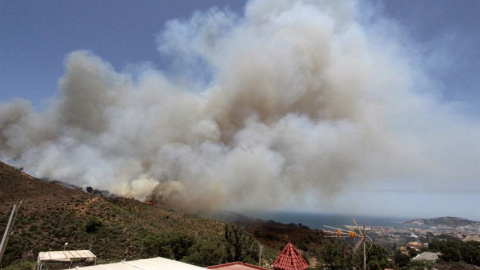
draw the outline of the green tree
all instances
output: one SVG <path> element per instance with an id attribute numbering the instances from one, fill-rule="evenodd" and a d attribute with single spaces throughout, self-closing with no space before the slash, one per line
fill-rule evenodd
<path id="1" fill-rule="evenodd" d="M 461 254 L 463 254 L 463 259 L 466 263 L 473 264 L 477 266 L 480 266 L 480 242 L 474 241 L 469 241 L 465 243 L 464 244 L 461 250 Z"/>
<path id="2" fill-rule="evenodd" d="M 348 248 L 345 243 L 341 242 L 327 241 L 322 242 L 321 248 L 315 250 L 315 254 L 319 261 L 319 267 L 323 269 L 323 263 L 327 267 L 333 270 L 340 269 L 351 269 L 352 263 L 351 265 L 352 258 Z"/>
<path id="3" fill-rule="evenodd" d="M 480 243 L 475 241 L 463 242 L 460 240 L 452 239 L 448 241 L 434 241 L 429 247 L 430 250 L 440 251 L 442 254 L 439 258 L 444 261 L 449 261 L 458 262 L 463 261 L 467 263 L 476 265 L 480 267 Z"/>
<path id="4" fill-rule="evenodd" d="M 411 259 L 409 255 L 403 254 L 402 252 L 398 251 L 395 253 L 394 260 L 396 265 L 400 267 L 404 267 L 408 265 L 410 263 L 410 259 Z"/>
<path id="5" fill-rule="evenodd" d="M 192 236 L 187 234 L 179 233 L 175 233 L 169 237 L 169 242 L 171 250 L 173 253 L 173 255 L 176 260 L 180 260 L 181 259 L 188 254 L 189 249 L 192 247 L 195 242 L 195 238 Z"/>
<path id="6" fill-rule="evenodd" d="M 220 264 L 227 262 L 227 256 L 225 248 L 225 242 L 208 240 L 204 239 L 206 240 L 201 240 L 196 242 L 190 249 L 188 257 L 185 258 L 185 261 L 192 264 L 202 266 L 208 266 Z"/>
<path id="7" fill-rule="evenodd" d="M 168 258 L 173 258 L 173 252 L 170 246 L 169 240 L 167 236 L 162 234 L 157 234 L 159 235 L 150 235 L 143 239 L 142 242 L 142 249 L 143 253 L 151 257 L 158 256 Z"/>
<path id="8" fill-rule="evenodd" d="M 243 227 L 236 225 L 232 225 L 226 224 L 224 231 L 224 237 L 226 242 L 225 249 L 226 247 L 227 260 L 230 262 L 237 261 L 241 261 L 249 263 L 255 263 L 258 259 L 258 243 Z"/>
<path id="9" fill-rule="evenodd" d="M 195 243 L 195 238 L 190 235 L 182 233 L 174 233 L 169 235 L 162 234 L 154 235 L 150 235 L 143 239 L 142 244 L 142 249 L 143 253 L 149 256 L 157 256 L 179 260 L 188 255 L 190 249 Z"/>
<path id="10" fill-rule="evenodd" d="M 85 227 L 85 232 L 90 233 L 96 233 L 101 226 L 103 226 L 103 224 L 99 218 L 97 217 L 95 217 L 90 219 Z"/>
<path id="11" fill-rule="evenodd" d="M 1 269 L 8 270 L 30 270 L 34 268 L 36 263 L 33 261 L 24 261 L 22 262 L 10 265 Z"/>
<path id="12" fill-rule="evenodd" d="M 391 267 L 392 265 L 388 260 L 387 251 L 381 245 L 374 244 L 369 247 L 367 242 L 367 247 L 368 251 L 367 256 L 367 269 L 372 270 L 382 270 Z M 359 249 L 354 257 L 354 266 L 360 269 L 363 269 L 363 252 Z"/>
<path id="13" fill-rule="evenodd" d="M 411 247 L 408 251 L 409 255 L 413 258 L 419 254 L 419 253 L 416 249 L 412 248 Z"/>

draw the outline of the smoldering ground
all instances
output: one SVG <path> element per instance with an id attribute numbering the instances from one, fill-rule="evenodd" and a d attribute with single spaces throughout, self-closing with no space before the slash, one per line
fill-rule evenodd
<path id="1" fill-rule="evenodd" d="M 0 105 L 0 159 L 21 166 L 36 176 L 63 180 L 79 185 L 107 189 L 118 194 L 143 199 L 151 195 L 168 204 L 191 209 L 231 208 L 238 209 L 269 209 L 289 203 L 301 206 L 309 196 L 318 206 L 334 197 L 346 186 L 359 186 L 407 179 L 424 188 L 450 189 L 456 185 L 451 179 L 461 179 L 463 185 L 474 185 L 479 176 L 480 128 L 478 120 L 459 113 L 453 105 L 445 102 L 435 92 L 435 83 L 429 80 L 413 45 L 405 46 L 408 39 L 396 25 L 375 13 L 360 14 L 358 1 L 337 2 L 269 0 L 248 2 L 243 16 L 215 8 L 203 13 L 196 13 L 188 20 L 171 20 L 157 39 L 160 53 L 171 60 L 171 68 L 167 71 L 144 66 L 132 73 L 115 71 L 112 66 L 90 51 L 73 51 L 65 60 L 65 73 L 59 82 L 59 97 L 50 101 L 49 106 L 40 112 L 34 111 L 28 101 L 16 100 Z"/>

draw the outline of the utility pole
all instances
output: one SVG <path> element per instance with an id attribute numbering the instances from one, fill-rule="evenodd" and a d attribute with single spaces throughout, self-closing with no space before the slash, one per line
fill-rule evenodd
<path id="1" fill-rule="evenodd" d="M 367 269 L 366 264 L 366 241 L 363 241 L 363 251 L 364 255 L 363 253 L 364 257 L 364 270 L 366 270 Z M 365 225 L 363 225 L 363 231 L 365 231 Z"/>
<path id="2" fill-rule="evenodd" d="M 12 228 L 16 218 L 16 209 L 17 211 L 16 205 L 13 205 L 10 217 L 5 230 L 0 246 L 0 263 L 1 263 L 7 244 L 11 229 Z M 21 201 L 20 204 L 21 206 Z"/>
<path id="3" fill-rule="evenodd" d="M 261 244 L 259 244 L 259 264 L 257 265 L 261 266 L 261 262 L 262 258 L 261 259 L 262 255 L 262 250 L 263 248 Z"/>

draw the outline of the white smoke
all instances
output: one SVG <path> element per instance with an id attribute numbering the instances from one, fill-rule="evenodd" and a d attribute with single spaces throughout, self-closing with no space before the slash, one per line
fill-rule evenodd
<path id="1" fill-rule="evenodd" d="M 37 176 L 64 180 L 75 184 L 109 190 L 122 195 L 145 199 L 152 194 L 158 199 L 178 207 L 202 209 L 208 208 L 267 209 L 287 203 L 304 204 L 306 194 L 316 194 L 318 204 L 333 197 L 347 185 L 359 185 L 406 179 L 426 188 L 455 186 L 453 180 L 459 179 L 463 185 L 474 185 L 480 175 L 480 126 L 477 120 L 467 118 L 431 94 L 432 86 L 420 67 L 420 60 L 407 46 L 396 28 L 382 20 L 360 20 L 358 3 L 345 1 L 337 3 L 314 1 L 266 0 L 249 2 L 243 17 L 216 9 L 194 14 L 189 21 L 170 21 L 158 39 L 160 52 L 172 59 L 172 71 L 167 73 L 150 68 L 142 69 L 135 75 L 117 72 L 100 58 L 87 51 L 72 52 L 65 61 L 66 73 L 60 81 L 60 99 L 52 101 L 50 108 L 40 113 L 35 112 L 27 101 L 19 100 L 0 105 L 0 159 L 23 167 Z"/>

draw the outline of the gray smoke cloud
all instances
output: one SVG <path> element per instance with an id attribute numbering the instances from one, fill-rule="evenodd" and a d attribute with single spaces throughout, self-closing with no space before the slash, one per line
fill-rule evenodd
<path id="1" fill-rule="evenodd" d="M 441 101 L 432 89 L 435 84 L 426 78 L 418 55 L 404 43 L 408 41 L 394 24 L 383 19 L 360 18 L 358 2 L 337 2 L 268 0 L 248 2 L 243 16 L 216 9 L 194 14 L 189 20 L 171 20 L 157 39 L 159 52 L 173 60 L 170 72 L 141 67 L 135 74 L 115 71 L 113 67 L 89 51 L 72 52 L 65 61 L 66 71 L 59 84 L 60 94 L 45 111 L 35 113 L 28 101 L 18 100 L 0 105 L 0 159 L 23 167 L 36 176 L 59 179 L 83 186 L 91 186 L 143 200 L 152 195 L 169 205 L 189 209 L 270 209 L 290 204 L 302 206 L 309 195 L 320 206 L 347 187 L 406 180 L 426 189 L 451 189 L 460 183 L 465 186 L 474 185 L 480 176 L 480 126 L 478 121 L 458 113 L 453 105 Z"/>

